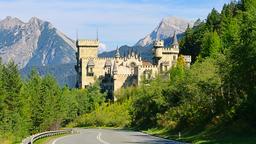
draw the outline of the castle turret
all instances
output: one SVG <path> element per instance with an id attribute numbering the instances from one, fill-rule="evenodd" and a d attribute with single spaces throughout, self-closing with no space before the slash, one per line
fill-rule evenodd
<path id="1" fill-rule="evenodd" d="M 115 79 L 115 76 L 117 73 L 118 72 L 117 67 L 116 61 L 115 60 L 113 67 L 113 74 Z"/>
<path id="2" fill-rule="evenodd" d="M 154 42 L 154 56 L 158 58 L 161 58 L 162 56 L 162 50 L 164 47 L 164 41 L 162 40 L 158 40 Z"/>
<path id="3" fill-rule="evenodd" d="M 153 58 L 154 64 L 156 64 L 157 65 L 159 60 L 162 58 L 162 53 L 164 46 L 164 41 L 162 40 L 157 40 L 156 42 L 155 40 L 153 47 L 154 45 L 153 53 L 154 57 Z"/>
<path id="4" fill-rule="evenodd" d="M 117 45 L 115 56 L 115 58 L 120 58 L 120 55 L 118 46 Z"/>
<path id="5" fill-rule="evenodd" d="M 141 52 L 139 52 L 138 57 L 139 61 L 143 60 L 142 59 L 141 56 Z"/>
<path id="6" fill-rule="evenodd" d="M 176 49 L 179 49 L 179 45 L 176 33 L 176 31 L 175 31 L 173 36 L 173 40 L 172 47 Z"/>

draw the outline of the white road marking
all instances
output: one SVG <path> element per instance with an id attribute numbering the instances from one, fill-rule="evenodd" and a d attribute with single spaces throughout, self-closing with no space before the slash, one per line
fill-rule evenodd
<path id="1" fill-rule="evenodd" d="M 98 140 L 103 144 L 111 144 L 101 139 L 101 131 L 97 136 L 97 140 Z"/>
<path id="2" fill-rule="evenodd" d="M 68 136 L 64 136 L 56 139 L 51 143 L 54 144 L 58 141 L 65 138 L 72 136 L 74 135 L 66 135 Z"/>

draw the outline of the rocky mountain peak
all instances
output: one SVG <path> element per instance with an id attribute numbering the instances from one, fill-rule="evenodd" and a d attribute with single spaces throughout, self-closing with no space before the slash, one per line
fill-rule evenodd
<path id="1" fill-rule="evenodd" d="M 17 66 L 21 69 L 25 67 L 38 66 L 43 66 L 55 64 L 56 65 L 70 63 L 75 63 L 75 47 L 74 42 L 62 33 L 52 26 L 49 22 L 41 20 L 36 17 L 32 17 L 27 23 L 23 22 L 17 18 L 15 18 L 8 16 L 4 20 L 0 21 L 0 57 L 2 57 L 4 63 L 9 62 L 7 61 L 12 60 L 19 65 Z"/>
<path id="2" fill-rule="evenodd" d="M 25 23 L 23 22 L 19 19 L 15 17 L 7 16 L 6 18 L 1 21 L 0 22 L 0 27 L 2 28 L 6 28 L 6 29 L 15 27 L 16 26 L 22 25 Z"/>
<path id="3" fill-rule="evenodd" d="M 47 22 L 45 21 L 44 21 L 36 17 L 31 17 L 33 18 L 29 18 L 31 19 L 27 22 L 30 24 L 41 25 L 41 24 Z M 48 21 L 48 23 L 49 23 L 49 22 Z"/>
<path id="4" fill-rule="evenodd" d="M 171 17 L 166 17 L 162 19 L 162 20 L 156 28 L 149 34 L 143 38 L 138 41 L 135 45 L 136 46 L 140 46 L 144 47 L 149 45 L 153 43 L 156 39 L 165 39 L 169 37 L 172 37 L 175 31 L 178 34 L 183 33 L 189 25 L 189 26 L 193 26 L 193 22 L 191 21 L 176 17 L 170 16 Z"/>

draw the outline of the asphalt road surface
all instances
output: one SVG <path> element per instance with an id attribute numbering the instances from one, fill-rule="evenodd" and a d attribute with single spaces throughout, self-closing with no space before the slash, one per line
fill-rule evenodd
<path id="1" fill-rule="evenodd" d="M 123 130 L 100 129 L 76 129 L 79 133 L 77 134 L 69 135 L 62 137 L 59 138 L 53 141 L 52 144 L 182 144 L 184 143 L 164 139 L 148 135 L 140 132 L 136 132 Z"/>

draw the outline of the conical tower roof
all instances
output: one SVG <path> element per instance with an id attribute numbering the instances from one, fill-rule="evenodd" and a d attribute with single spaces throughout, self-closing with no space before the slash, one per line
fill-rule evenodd
<path id="1" fill-rule="evenodd" d="M 172 45 L 174 46 L 175 45 L 179 45 L 176 33 L 176 32 L 175 30 L 173 37 L 173 41 Z"/>
<path id="2" fill-rule="evenodd" d="M 120 57 L 119 49 L 118 45 L 116 49 L 115 57 L 118 58 Z"/>

